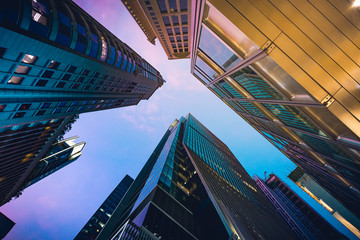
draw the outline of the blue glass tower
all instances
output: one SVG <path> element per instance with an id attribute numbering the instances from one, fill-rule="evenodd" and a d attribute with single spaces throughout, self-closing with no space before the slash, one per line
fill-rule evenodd
<path id="1" fill-rule="evenodd" d="M 137 104 L 142 100 L 148 98 L 165 82 L 159 72 L 134 51 L 78 6 L 71 0 L 60 1 L 48 0 L 20 0 L 4 2 L 0 10 L 0 151 L 0 205 L 10 200 L 53 142 L 62 133 L 63 129 L 56 130 L 61 125 L 69 129 L 68 123 L 74 116 L 80 113 L 123 107 Z M 12 145 L 17 145 L 21 148 L 23 144 L 31 144 L 31 147 L 20 150 Z M 1 138 L 13 138 L 11 147 Z M 11 161 L 8 156 L 19 156 L 15 160 Z M 38 135 L 31 134 L 34 131 L 38 131 Z M 27 138 L 20 141 L 15 140 L 21 138 Z"/>
<path id="2" fill-rule="evenodd" d="M 173 122 L 155 152 L 149 160 L 153 166 L 146 176 L 141 175 L 135 180 L 143 183 L 136 191 L 130 192 L 125 197 L 135 200 L 128 202 L 126 207 L 117 209 L 97 239 L 230 239 L 291 239 L 295 237 L 258 187 L 225 144 L 221 141 L 197 120 L 191 114 Z"/>

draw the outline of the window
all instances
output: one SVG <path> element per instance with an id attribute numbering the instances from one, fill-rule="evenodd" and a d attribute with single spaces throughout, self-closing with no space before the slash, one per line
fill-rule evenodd
<path id="1" fill-rule="evenodd" d="M 53 114 L 55 114 L 61 112 L 61 108 L 56 108 L 58 109 L 54 109 Z"/>
<path id="2" fill-rule="evenodd" d="M 6 105 L 5 104 L 1 104 L 3 105 L 0 105 L 0 112 L 1 112 L 5 109 Z"/>
<path id="3" fill-rule="evenodd" d="M 182 27 L 183 33 L 183 34 L 187 34 L 188 32 L 188 27 Z"/>
<path id="4" fill-rule="evenodd" d="M 175 34 L 178 35 L 180 34 L 180 29 L 181 28 L 177 27 L 175 29 L 174 27 Z"/>
<path id="5" fill-rule="evenodd" d="M 177 11 L 177 7 L 176 0 L 169 0 L 169 4 L 170 10 L 172 12 L 176 11 L 175 12 Z"/>
<path id="6" fill-rule="evenodd" d="M 186 11 L 187 9 L 187 0 L 180 0 L 180 7 L 181 11 Z"/>
<path id="7" fill-rule="evenodd" d="M 169 38 L 172 43 L 176 41 L 175 40 L 174 37 L 171 37 Z"/>
<path id="8" fill-rule="evenodd" d="M 4 55 L 7 49 L 5 48 L 0 47 L 0 57 L 1 59 Z"/>
<path id="9" fill-rule="evenodd" d="M 22 60 L 21 62 L 29 64 L 34 64 L 38 58 L 38 57 L 28 54 L 25 54 L 25 55 Z"/>
<path id="10" fill-rule="evenodd" d="M 43 103 L 42 108 L 41 106 L 42 109 L 47 108 L 49 108 L 51 104 L 50 102 L 45 102 L 47 103 Z"/>
<path id="11" fill-rule="evenodd" d="M 90 88 L 90 85 L 86 85 L 84 89 L 87 90 Z"/>
<path id="12" fill-rule="evenodd" d="M 36 115 L 37 116 L 44 115 L 46 111 L 47 110 L 41 110 L 37 112 Z"/>
<path id="13" fill-rule="evenodd" d="M 62 80 L 69 80 L 71 76 L 71 74 L 64 74 L 62 78 Z"/>
<path id="14" fill-rule="evenodd" d="M 29 110 L 29 109 L 31 106 L 31 104 L 21 104 L 18 110 Z"/>
<path id="15" fill-rule="evenodd" d="M 172 17 L 173 25 L 179 25 L 179 20 L 178 16 L 174 15 Z"/>
<path id="16" fill-rule="evenodd" d="M 57 69 L 59 67 L 60 63 L 53 60 L 52 60 L 49 65 L 48 68 L 53 69 Z"/>
<path id="17" fill-rule="evenodd" d="M 67 71 L 67 72 L 74 73 L 76 71 L 77 67 L 70 65 L 70 66 Z"/>
<path id="18" fill-rule="evenodd" d="M 55 71 L 45 70 L 43 74 L 42 73 L 42 77 L 49 78 L 51 78 L 53 76 L 54 72 Z"/>
<path id="19" fill-rule="evenodd" d="M 82 73 L 82 75 L 88 76 L 88 75 L 90 72 L 90 70 L 86 69 L 84 69 Z"/>
<path id="20" fill-rule="evenodd" d="M 39 79 L 35 85 L 36 86 L 42 86 L 42 87 L 46 86 L 46 85 L 48 81 L 49 80 L 40 79 L 40 81 Z"/>
<path id="21" fill-rule="evenodd" d="M 171 36 L 173 35 L 172 29 L 170 28 L 166 28 L 168 35 Z"/>
<path id="22" fill-rule="evenodd" d="M 56 88 L 63 88 L 65 86 L 65 82 L 58 82 L 58 85 L 57 83 Z"/>
<path id="23" fill-rule="evenodd" d="M 62 107 L 66 105 L 66 102 L 60 102 L 58 105 L 58 107 Z"/>
<path id="24" fill-rule="evenodd" d="M 27 66 L 19 65 L 18 66 L 15 71 L 15 73 L 22 74 L 27 74 L 30 70 L 31 68 Z"/>
<path id="25" fill-rule="evenodd" d="M 77 81 L 79 82 L 83 82 L 85 78 L 82 76 L 80 77 L 79 77 Z"/>
<path id="26" fill-rule="evenodd" d="M 170 20 L 171 19 L 167 16 L 163 16 L 164 25 L 166 26 L 170 26 L 171 25 Z"/>
<path id="27" fill-rule="evenodd" d="M 43 2 L 38 0 L 33 0 L 32 3 L 32 17 L 33 21 L 37 22 L 45 26 L 49 25 L 48 24 L 48 17 L 47 15 L 48 9 L 47 5 Z"/>
<path id="28" fill-rule="evenodd" d="M 98 37 L 95 30 L 93 29 L 92 28 L 91 37 L 91 46 L 89 56 L 96 58 L 97 57 L 98 49 Z"/>
<path id="29" fill-rule="evenodd" d="M 105 61 L 107 56 L 107 43 L 104 37 L 102 36 L 101 35 L 102 49 L 100 59 L 101 61 Z"/>
<path id="30" fill-rule="evenodd" d="M 72 87 L 72 89 L 78 89 L 80 85 L 80 84 L 75 83 Z"/>
<path id="31" fill-rule="evenodd" d="M 66 10 L 61 3 L 60 3 L 58 11 L 58 18 L 59 22 L 58 27 L 58 32 L 55 41 L 65 46 L 67 46 L 69 43 L 71 32 L 71 21 L 69 17 L 69 16 L 66 15 L 67 11 Z"/>
<path id="32" fill-rule="evenodd" d="M 14 114 L 13 119 L 20 118 L 22 118 L 25 114 L 27 112 L 18 112 Z"/>
<path id="33" fill-rule="evenodd" d="M 8 82 L 6 83 L 11 84 L 13 84 L 20 85 L 21 83 L 24 79 L 24 77 L 12 76 Z"/>
<path id="34" fill-rule="evenodd" d="M 187 15 L 181 15 L 181 21 L 183 25 L 184 25 L 188 23 L 188 19 Z"/>

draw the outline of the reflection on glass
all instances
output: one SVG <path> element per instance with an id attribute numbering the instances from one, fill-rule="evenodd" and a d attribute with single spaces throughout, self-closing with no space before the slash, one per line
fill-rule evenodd
<path id="1" fill-rule="evenodd" d="M 230 68 L 241 61 L 234 53 L 234 52 L 223 43 L 209 30 L 203 25 L 202 28 L 200 41 L 199 46 L 200 49 L 207 55 L 216 63 L 224 69 L 226 70 Z"/>
<path id="2" fill-rule="evenodd" d="M 213 69 L 212 69 L 202 60 L 198 57 L 197 56 L 196 65 L 196 66 L 206 74 L 209 78 L 213 80 L 214 79 L 218 76 Z"/>

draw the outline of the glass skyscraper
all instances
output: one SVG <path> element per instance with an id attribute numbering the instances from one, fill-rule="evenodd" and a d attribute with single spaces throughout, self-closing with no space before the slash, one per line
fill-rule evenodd
<path id="1" fill-rule="evenodd" d="M 50 146 L 70 125 L 76 115 L 81 113 L 123 107 L 138 104 L 141 100 L 148 99 L 164 82 L 160 73 L 139 55 L 78 6 L 71 0 L 58 1 L 46 0 L 21 0 L 4 2 L 0 10 L 0 167 L 0 206 L 11 199 Z"/>
<path id="2" fill-rule="evenodd" d="M 340 233 L 309 205 L 275 174 L 270 174 L 268 178 L 265 181 L 257 176 L 253 176 L 256 183 L 280 214 L 285 220 L 299 239 L 348 239 Z"/>
<path id="3" fill-rule="evenodd" d="M 221 239 L 295 239 L 295 237 L 277 212 L 225 144 L 214 135 L 196 119 L 191 114 L 173 122 L 144 168 L 142 172 L 148 171 L 146 175 L 140 174 L 135 182 L 142 183 L 140 187 L 134 186 L 124 198 L 133 199 L 130 201 L 122 201 L 117 209 L 97 239 Z"/>
<path id="4" fill-rule="evenodd" d="M 85 225 L 74 239 L 77 240 L 95 240 L 98 235 L 108 220 L 112 215 L 118 205 L 133 182 L 134 181 L 130 176 L 126 175 L 121 181 L 118 185 L 106 199 L 99 208 Z"/>

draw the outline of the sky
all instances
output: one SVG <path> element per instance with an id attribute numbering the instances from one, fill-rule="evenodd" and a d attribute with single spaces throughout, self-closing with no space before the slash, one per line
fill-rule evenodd
<path id="1" fill-rule="evenodd" d="M 76 0 L 75 2 L 156 68 L 167 82 L 148 100 L 144 100 L 135 106 L 82 114 L 65 137 L 79 136 L 78 142 L 85 140 L 86 144 L 79 159 L 55 173 L 26 189 L 18 199 L 11 201 L 0 208 L 1 212 L 17 223 L 4 240 L 26 240 L 73 239 L 101 204 L 126 174 L 135 178 L 169 126 L 174 120 L 191 113 L 230 148 L 251 176 L 256 174 L 263 178 L 265 171 L 275 173 L 293 188 L 328 219 L 333 219 L 330 214 L 304 193 L 286 177 L 296 166 L 278 150 L 209 90 L 190 74 L 190 60 L 168 60 L 158 40 L 155 46 L 148 42 L 144 34 L 119 0 Z"/>

